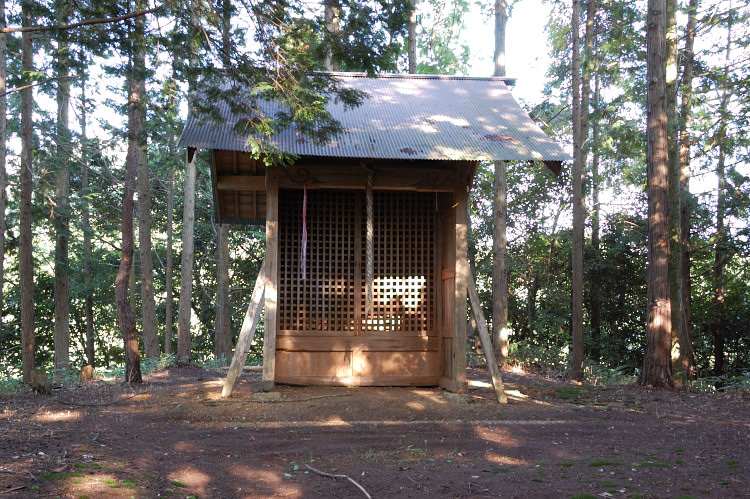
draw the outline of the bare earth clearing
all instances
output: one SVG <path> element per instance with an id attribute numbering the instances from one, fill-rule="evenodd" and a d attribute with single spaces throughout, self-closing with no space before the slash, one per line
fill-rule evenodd
<path id="1" fill-rule="evenodd" d="M 306 467 L 351 477 L 374 497 L 569 497 L 579 494 L 608 497 L 750 497 L 750 397 L 746 395 L 711 395 L 644 389 L 632 386 L 606 387 L 579 385 L 525 373 L 503 373 L 511 400 L 508 406 L 493 404 L 486 371 L 470 369 L 468 375 L 480 387 L 470 390 L 470 402 L 445 400 L 441 389 L 280 387 L 281 400 L 262 402 L 253 396 L 260 391 L 260 375 L 245 373 L 230 400 L 220 400 L 222 373 L 198 368 L 177 368 L 149 375 L 141 386 L 126 387 L 98 382 L 54 390 L 50 398 L 27 393 L 0 397 L 0 493 L 12 497 L 316 497 L 366 497 L 350 480 L 322 477 Z"/>

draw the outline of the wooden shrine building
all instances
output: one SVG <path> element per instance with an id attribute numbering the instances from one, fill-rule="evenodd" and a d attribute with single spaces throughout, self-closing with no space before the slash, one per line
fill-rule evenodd
<path id="1" fill-rule="evenodd" d="M 272 139 L 280 150 L 299 156 L 293 167 L 267 166 L 251 157 L 246 139 L 233 131 L 236 120 L 227 106 L 220 107 L 225 125 L 190 116 L 179 143 L 192 159 L 195 149 L 210 149 L 216 214 L 219 223 L 266 223 L 264 390 L 276 383 L 350 385 L 439 385 L 451 391 L 465 391 L 468 262 L 467 257 L 467 198 L 479 160 L 542 160 L 555 172 L 569 156 L 531 120 L 509 93 L 504 79 L 405 75 L 369 76 L 338 73 L 341 84 L 368 94 L 359 107 L 345 109 L 341 103 L 331 103 L 328 110 L 344 127 L 345 133 L 324 145 L 316 145 L 288 129 Z"/>

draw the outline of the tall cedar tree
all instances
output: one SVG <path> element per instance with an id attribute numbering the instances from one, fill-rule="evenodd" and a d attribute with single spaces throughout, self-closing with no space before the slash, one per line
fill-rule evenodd
<path id="1" fill-rule="evenodd" d="M 583 184 L 585 172 L 582 143 L 585 139 L 582 129 L 582 119 L 580 87 L 581 83 L 579 25 L 579 19 L 580 13 L 578 0 L 573 0 L 572 19 L 572 109 L 574 158 L 572 175 L 573 197 L 572 266 L 572 316 L 571 320 L 572 338 L 571 376 L 576 379 L 583 379 L 583 228 L 584 218 L 583 195 Z"/>
<path id="2" fill-rule="evenodd" d="M 690 131 L 692 111 L 692 96 L 694 53 L 694 48 L 699 0 L 690 0 L 688 8 L 688 21 L 685 36 L 684 63 L 681 84 L 682 90 L 680 108 L 679 164 L 680 172 L 680 250 L 681 303 L 680 312 L 682 316 L 679 331 L 679 355 L 676 366 L 673 361 L 673 370 L 683 373 L 686 379 L 692 379 L 694 374 L 695 362 L 692 344 L 692 312 L 690 271 L 691 267 L 690 252 L 690 206 L 689 199 L 691 135 Z"/>
<path id="3" fill-rule="evenodd" d="M 55 252 L 55 268 L 54 303 L 55 313 L 54 336 L 54 368 L 65 369 L 69 367 L 70 321 L 70 305 L 69 290 L 70 286 L 68 249 L 70 236 L 69 224 L 70 196 L 70 163 L 71 145 L 69 125 L 70 82 L 69 77 L 69 46 L 67 30 L 58 30 L 55 34 L 57 41 L 56 57 L 57 61 L 57 153 L 55 202 L 53 210 L 54 214 L 56 239 Z M 56 0 L 55 5 L 56 22 L 60 25 L 67 25 L 69 18 L 69 2 L 62 0 Z"/>
<path id="4" fill-rule="evenodd" d="M 139 167 L 140 151 L 139 139 L 142 132 L 143 94 L 142 81 L 136 73 L 136 68 L 143 67 L 142 60 L 145 56 L 143 44 L 133 43 L 129 50 L 131 60 L 126 77 L 128 92 L 128 151 L 126 159 L 124 186 L 122 202 L 122 255 L 116 280 L 116 303 L 121 332 L 124 343 L 126 371 L 125 376 L 126 382 L 142 382 L 135 313 L 128 300 L 130 278 L 133 271 L 134 243 L 134 196 L 136 171 Z M 133 41 L 142 39 L 144 24 L 135 22 Z"/>
<path id="5" fill-rule="evenodd" d="M 229 224 L 217 224 L 216 229 L 217 242 L 216 249 L 216 273 L 216 315 L 214 339 L 214 354 L 216 359 L 229 359 L 232 352 L 231 324 L 229 294 Z M 231 66 L 231 45 L 230 41 L 231 31 L 231 19 L 232 7 L 231 0 L 223 0 L 221 10 L 222 52 L 222 63 L 225 70 L 229 70 Z"/>
<path id="6" fill-rule="evenodd" d="M 729 69 L 731 62 L 731 55 L 733 14 L 730 1 L 728 12 L 725 57 L 725 63 L 722 94 L 719 109 L 719 123 L 714 140 L 719 146 L 719 154 L 716 172 L 717 179 L 716 222 L 715 247 L 713 273 L 714 301 L 713 305 L 715 320 L 713 327 L 714 343 L 714 376 L 721 376 L 725 374 L 726 280 L 725 269 L 729 256 L 729 241 L 726 228 L 727 206 L 727 191 L 728 187 L 726 165 L 728 154 L 728 108 L 730 96 L 729 88 Z"/>
<path id="7" fill-rule="evenodd" d="M 669 284 L 669 190 L 666 97 L 666 23 L 665 0 L 649 0 L 647 18 L 647 151 L 649 271 L 648 278 L 646 345 L 642 369 L 639 379 L 639 384 L 660 387 L 673 386 L 670 361 L 671 339 L 671 308 Z"/>
<path id="8" fill-rule="evenodd" d="M 5 274 L 4 267 L 6 216 L 6 206 L 7 202 L 6 195 L 6 158 L 7 150 L 6 146 L 7 134 L 7 97 L 5 94 L 6 90 L 7 70 L 7 35 L 4 33 L 0 33 L 0 93 L 3 97 L 0 97 L 0 311 L 4 309 L 4 301 L 3 286 Z M 0 28 L 6 28 L 5 7 L 5 0 L 0 0 Z M 0 313 L 0 356 L 3 352 L 2 347 L 3 326 L 2 313 Z"/>
<path id="9" fill-rule="evenodd" d="M 83 260 L 85 296 L 84 300 L 85 326 L 85 348 L 87 363 L 94 368 L 96 362 L 95 353 L 94 314 L 92 281 L 92 229 L 90 221 L 90 206 L 89 197 L 90 193 L 89 182 L 90 167 L 89 162 L 89 146 L 87 134 L 87 125 L 88 115 L 86 95 L 87 78 L 84 76 L 81 81 L 81 101 L 80 112 L 81 134 L 81 208 L 82 212 L 81 216 L 83 235 Z M 81 60 L 86 61 L 86 55 L 82 54 Z"/>
<path id="10" fill-rule="evenodd" d="M 148 153 L 146 134 L 141 126 L 138 134 L 135 138 L 138 144 L 138 171 L 137 175 L 139 246 L 141 284 L 142 323 L 142 331 L 145 357 L 152 359 L 159 358 L 160 354 L 156 316 L 156 309 L 154 293 L 154 278 L 151 233 L 151 196 Z M 145 16 L 140 16 L 135 19 L 135 29 L 133 35 L 133 44 L 135 49 L 134 64 L 134 77 L 138 79 L 138 87 L 141 93 L 139 114 L 143 117 L 146 113 L 145 107 L 146 103 L 145 28 Z M 145 2 L 139 1 L 135 4 L 137 10 L 142 10 L 146 7 Z"/>
<path id="11" fill-rule="evenodd" d="M 32 209 L 31 204 L 33 184 L 33 140 L 32 117 L 33 97 L 32 90 L 27 79 L 33 71 L 33 53 L 31 32 L 23 32 L 21 42 L 22 69 L 26 86 L 21 92 L 21 137 L 22 141 L 20 181 L 19 216 L 19 277 L 21 300 L 22 373 L 24 383 L 30 383 L 34 364 L 35 342 L 34 306 L 33 258 L 32 235 Z M 31 27 L 33 0 L 22 0 L 22 26 Z"/>
<path id="12" fill-rule="evenodd" d="M 493 253 L 492 290 L 493 304 L 492 311 L 493 323 L 492 340 L 494 352 L 498 362 L 502 362 L 508 357 L 509 349 L 508 306 L 508 292 L 507 233 L 507 166 L 505 161 L 495 161 L 495 169 L 493 179 Z M 505 57 L 505 44 L 506 26 L 508 18 L 508 6 L 506 0 L 495 0 L 495 31 L 494 76 L 506 76 Z"/>

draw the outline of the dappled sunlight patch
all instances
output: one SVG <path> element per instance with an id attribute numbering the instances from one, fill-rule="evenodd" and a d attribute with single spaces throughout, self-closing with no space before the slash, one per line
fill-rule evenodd
<path id="1" fill-rule="evenodd" d="M 520 392 L 521 391 L 516 389 L 513 389 L 509 390 L 505 390 L 505 392 L 508 398 L 514 401 L 527 401 L 529 400 L 529 396 L 524 394 Z"/>
<path id="2" fill-rule="evenodd" d="M 60 411 L 48 411 L 45 413 L 36 415 L 34 419 L 35 421 L 47 423 L 50 422 L 67 422 L 80 420 L 82 416 L 80 412 L 76 410 L 65 409 Z"/>
<path id="3" fill-rule="evenodd" d="M 509 456 L 498 453 L 493 451 L 490 451 L 485 454 L 485 459 L 489 462 L 495 464 L 499 466 L 527 466 L 531 464 L 529 461 L 517 459 Z"/>
<path id="4" fill-rule="evenodd" d="M 520 441 L 512 436 L 511 435 L 510 431 L 504 428 L 490 428 L 478 426 L 474 428 L 475 435 L 479 438 L 488 442 L 499 444 L 506 447 L 516 448 L 520 446 Z"/>
<path id="5" fill-rule="evenodd" d="M 351 423 L 348 422 L 342 419 L 340 415 L 332 414 L 324 420 L 324 423 L 337 426 L 341 425 L 342 426 L 351 426 Z"/>
<path id="6" fill-rule="evenodd" d="M 201 496 L 206 495 L 207 488 L 211 483 L 212 480 L 210 475 L 194 468 L 181 468 L 169 474 L 168 478 L 174 487 L 187 488 L 193 492 L 198 492 Z"/>
<path id="7" fill-rule="evenodd" d="M 121 479 L 110 473 L 99 473 L 91 475 L 86 475 L 79 473 L 67 477 L 63 489 L 67 491 L 69 497 L 97 497 L 127 494 L 129 490 L 137 488 L 137 481 L 133 481 L 126 479 Z"/>
<path id="8" fill-rule="evenodd" d="M 425 405 L 421 402 L 415 401 L 410 401 L 405 405 L 409 408 L 413 410 L 422 411 L 426 409 Z"/>
<path id="9" fill-rule="evenodd" d="M 302 494 L 302 490 L 296 485 L 291 483 L 292 473 L 283 473 L 253 468 L 249 468 L 242 466 L 234 466 L 229 469 L 230 473 L 236 477 L 238 482 L 243 485 L 235 491 L 238 496 L 250 495 L 255 496 L 272 496 L 296 497 Z"/>

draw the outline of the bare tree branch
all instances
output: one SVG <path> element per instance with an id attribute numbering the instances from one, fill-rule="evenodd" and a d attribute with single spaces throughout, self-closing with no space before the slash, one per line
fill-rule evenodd
<path id="1" fill-rule="evenodd" d="M 121 16 L 110 18 L 93 19 L 72 24 L 66 25 L 40 26 L 22 27 L 9 27 L 0 29 L 0 33 L 32 32 L 49 31 L 69 30 L 84 26 L 99 24 L 118 22 L 132 18 L 141 16 L 155 12 L 161 8 L 161 6 L 150 9 L 131 13 Z"/>

